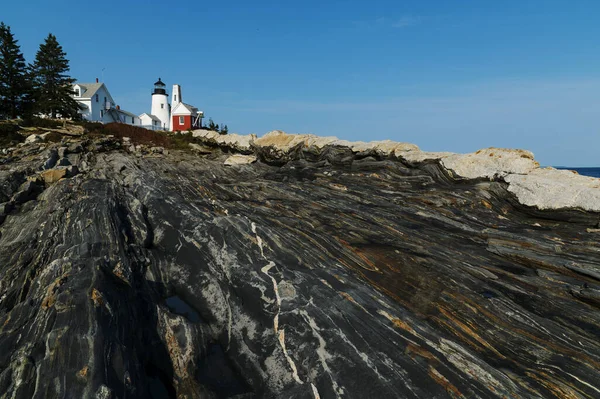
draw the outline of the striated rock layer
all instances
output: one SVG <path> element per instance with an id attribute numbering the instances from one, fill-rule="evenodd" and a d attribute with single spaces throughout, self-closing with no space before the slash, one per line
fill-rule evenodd
<path id="1" fill-rule="evenodd" d="M 72 139 L 59 144 L 29 143 L 0 157 L 0 393 L 10 398 L 197 398 L 447 398 L 595 398 L 600 396 L 600 257 L 596 182 L 568 175 L 563 182 L 579 192 L 578 199 L 540 206 L 540 192 L 548 190 L 550 171 L 540 169 L 529 152 L 490 149 L 464 156 L 420 152 L 416 146 L 392 142 L 356 143 L 276 132 L 262 138 L 226 139 L 201 132 L 207 148 L 197 146 L 189 153 L 130 147 L 112 139 Z"/>

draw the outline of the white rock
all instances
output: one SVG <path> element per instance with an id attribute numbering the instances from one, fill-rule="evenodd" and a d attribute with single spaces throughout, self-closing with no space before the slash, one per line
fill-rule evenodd
<path id="1" fill-rule="evenodd" d="M 256 156 L 250 155 L 246 155 L 236 154 L 231 156 L 225 160 L 224 165 L 230 166 L 235 165 L 240 165 L 253 163 L 257 160 Z"/>
<path id="2" fill-rule="evenodd" d="M 204 138 L 213 139 L 218 136 L 220 135 L 220 134 L 214 131 L 207 130 L 201 129 L 197 129 L 199 130 L 194 130 L 192 133 L 193 137 L 197 137 Z"/>
<path id="3" fill-rule="evenodd" d="M 286 152 L 297 146 L 298 144 L 302 144 L 306 145 L 308 139 L 313 139 L 313 143 L 316 142 L 316 136 L 306 135 L 287 134 L 284 132 L 280 131 L 272 131 L 257 139 L 253 142 L 256 146 L 265 147 L 273 147 L 283 152 Z"/>
<path id="4" fill-rule="evenodd" d="M 386 155 L 391 154 L 397 151 L 405 152 L 410 151 L 419 151 L 419 149 L 415 144 L 396 142 L 390 140 L 366 142 L 353 142 L 345 140 L 340 140 L 335 137 L 321 137 L 309 134 L 287 134 L 284 132 L 276 130 L 268 133 L 261 137 L 254 140 L 254 145 L 264 147 L 272 147 L 283 152 L 286 152 L 299 145 L 306 147 L 316 147 L 320 149 L 328 145 L 340 146 L 349 148 L 355 153 L 373 150 L 380 152 Z"/>
<path id="5" fill-rule="evenodd" d="M 600 212 L 600 179 L 580 175 L 573 171 L 559 170 L 552 168 L 535 169 L 526 175 L 510 174 L 504 177 L 505 181 L 509 183 L 508 190 L 515 194 L 520 203 L 542 209 L 580 208 L 589 211 Z"/>
<path id="6" fill-rule="evenodd" d="M 222 135 L 217 132 L 201 129 L 199 129 L 192 132 L 193 137 L 197 137 L 206 141 L 220 145 L 225 146 L 242 151 L 247 151 L 251 150 L 251 145 L 255 138 L 256 140 L 256 135 L 248 135 L 230 134 Z"/>
<path id="7" fill-rule="evenodd" d="M 228 147 L 236 148 L 239 150 L 251 150 L 251 144 L 256 136 L 250 135 L 226 134 L 228 135 L 219 135 L 213 139 L 221 145 L 230 146 Z"/>
<path id="8" fill-rule="evenodd" d="M 410 151 L 406 152 L 402 151 L 395 151 L 395 156 L 405 161 L 409 164 L 414 165 L 428 161 L 440 160 L 453 155 L 457 155 L 455 153 L 447 152 L 437 152 L 415 151 Z"/>
<path id="9" fill-rule="evenodd" d="M 387 155 L 391 154 L 395 154 L 396 151 L 401 152 L 420 151 L 419 147 L 413 144 L 408 143 L 396 142 L 389 140 L 385 140 L 383 141 L 362 142 L 358 142 L 350 143 L 350 147 L 354 153 L 366 151 L 371 150 L 375 150 L 383 154 Z"/>
<path id="10" fill-rule="evenodd" d="M 539 167 L 539 163 L 535 161 L 532 153 L 524 150 L 519 150 L 495 148 L 486 148 L 473 153 L 465 154 L 456 154 L 445 157 L 441 159 L 441 163 L 445 168 L 453 171 L 457 175 L 461 177 L 470 179 L 502 177 L 508 174 L 526 174 Z"/>
<path id="11" fill-rule="evenodd" d="M 34 143 L 41 142 L 42 140 L 42 139 L 39 135 L 35 134 L 32 134 L 26 138 L 25 143 Z"/>

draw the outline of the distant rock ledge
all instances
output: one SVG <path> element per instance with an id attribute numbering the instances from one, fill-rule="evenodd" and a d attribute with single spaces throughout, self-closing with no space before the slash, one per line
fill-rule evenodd
<path id="1" fill-rule="evenodd" d="M 414 144 L 390 141 L 353 142 L 331 137 L 323 137 L 307 134 L 287 134 L 281 131 L 272 131 L 263 136 L 230 134 L 222 135 L 212 131 L 196 130 L 193 135 L 203 140 L 208 144 L 228 148 L 233 151 L 247 154 L 258 153 L 263 160 L 274 162 L 284 162 L 311 154 L 318 157 L 329 148 L 339 148 L 348 150 L 354 154 L 371 155 L 394 158 L 411 166 L 416 166 L 423 163 L 439 163 L 452 178 L 474 180 L 479 179 L 505 181 L 508 185 L 508 191 L 512 193 L 521 204 L 544 210 L 578 209 L 600 213 L 600 179 L 579 175 L 575 172 L 555 169 L 550 167 L 541 168 L 531 152 L 517 149 L 487 148 L 473 153 L 461 154 L 446 152 L 423 152 Z"/>

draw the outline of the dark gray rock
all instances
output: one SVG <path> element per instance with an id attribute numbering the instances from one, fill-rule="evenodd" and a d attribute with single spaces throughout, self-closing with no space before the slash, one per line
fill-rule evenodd
<path id="1" fill-rule="evenodd" d="M 45 170 L 53 168 L 56 165 L 59 158 L 58 151 L 55 149 L 50 149 L 47 154 L 47 158 L 42 167 L 42 169 L 46 169 Z"/>
<path id="2" fill-rule="evenodd" d="M 16 204 L 22 204 L 26 202 L 31 200 L 36 199 L 37 195 L 43 191 L 43 183 L 37 180 L 29 180 L 22 184 L 17 193 L 11 198 L 11 203 Z"/>
<path id="3" fill-rule="evenodd" d="M 10 202 L 8 202 L 0 204 L 0 214 L 4 214 L 5 215 L 9 213 L 14 209 L 14 205 Z"/>
<path id="4" fill-rule="evenodd" d="M 414 168 L 370 152 L 355 156 L 343 148 L 291 152 L 281 161 L 273 151 L 257 152 L 260 162 L 229 169 L 222 164 L 229 154 L 198 155 L 173 151 L 160 157 L 116 151 L 108 138 L 95 151 L 82 154 L 86 173 L 46 186 L 27 182 L 18 192 L 28 192 L 29 203 L 13 210 L 0 228 L 0 392 L 15 398 L 77 397 L 149 397 L 368 398 L 458 398 L 597 397 L 600 389 L 600 326 L 597 234 L 586 230 L 598 223 L 598 215 L 579 211 L 541 212 L 519 205 L 502 182 L 455 181 L 435 162 Z M 9 179 L 11 167 L 25 177 L 34 174 L 36 165 L 24 158 L 0 166 L 0 178 Z"/>
<path id="5" fill-rule="evenodd" d="M 57 162 L 56 166 L 67 166 L 71 165 L 71 163 L 68 158 L 62 158 Z"/>
<path id="6" fill-rule="evenodd" d="M 71 143 L 67 148 L 67 153 L 70 154 L 78 154 L 82 152 L 83 152 L 83 147 L 82 143 L 76 142 L 75 143 Z"/>
<path id="7" fill-rule="evenodd" d="M 67 171 L 66 176 L 68 178 L 73 177 L 80 173 L 79 169 L 76 165 L 72 165 L 67 167 L 66 168 Z"/>

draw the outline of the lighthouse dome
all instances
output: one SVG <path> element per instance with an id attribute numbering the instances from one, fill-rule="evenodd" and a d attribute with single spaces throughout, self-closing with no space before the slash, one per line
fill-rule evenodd
<path id="1" fill-rule="evenodd" d="M 159 94 L 166 95 L 166 90 L 165 88 L 166 86 L 162 81 L 160 77 L 157 82 L 154 83 L 154 89 L 152 94 Z"/>

